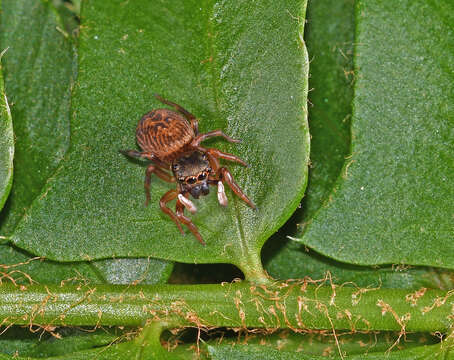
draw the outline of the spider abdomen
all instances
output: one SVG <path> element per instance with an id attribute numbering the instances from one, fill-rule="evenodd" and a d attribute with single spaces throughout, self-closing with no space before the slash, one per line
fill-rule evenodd
<path id="1" fill-rule="evenodd" d="M 171 161 L 182 152 L 187 145 L 191 143 L 195 136 L 193 129 L 185 118 L 177 112 L 167 109 L 156 109 L 144 115 L 139 122 L 136 131 L 137 142 L 143 151 L 151 153 L 163 161 Z"/>

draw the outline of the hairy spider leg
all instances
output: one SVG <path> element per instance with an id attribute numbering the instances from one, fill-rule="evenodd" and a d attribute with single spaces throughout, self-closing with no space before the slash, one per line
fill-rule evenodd
<path id="1" fill-rule="evenodd" d="M 166 214 L 174 221 L 178 228 L 181 234 L 184 235 L 184 232 L 181 226 L 178 218 L 175 214 L 171 209 L 167 207 L 167 203 L 175 199 L 178 195 L 178 191 L 175 189 L 171 190 L 170 190 L 164 194 L 160 200 L 160 207 L 162 211 Z"/>
<path id="2" fill-rule="evenodd" d="M 184 214 L 185 205 L 178 198 L 176 205 L 176 215 L 179 221 L 188 227 L 188 228 L 201 244 L 205 246 L 206 244 L 202 238 L 197 228 L 191 220 L 187 217 Z M 185 194 L 181 194 L 186 197 Z"/>
<path id="3" fill-rule="evenodd" d="M 133 158 L 144 159 L 153 161 L 156 165 L 166 170 L 169 169 L 169 165 L 163 162 L 159 159 L 153 154 L 149 152 L 141 152 L 134 150 L 119 150 L 120 153 L 126 156 Z"/>
<path id="4" fill-rule="evenodd" d="M 214 137 L 222 137 L 226 140 L 231 143 L 239 143 L 242 141 L 240 140 L 231 138 L 231 137 L 227 135 L 221 130 L 214 130 L 209 132 L 197 135 L 193 141 L 192 140 L 192 145 L 194 146 L 198 146 L 201 142 L 209 138 Z"/>
<path id="5" fill-rule="evenodd" d="M 223 152 L 215 148 L 205 148 L 200 146 L 196 146 L 195 149 L 202 152 L 207 154 L 207 156 L 210 155 L 217 166 L 216 167 L 212 165 L 213 169 L 216 169 L 220 167 L 219 163 L 220 162 L 216 159 L 221 158 L 229 161 L 236 162 L 248 168 L 248 164 L 238 157 L 232 154 Z"/>
<path id="6" fill-rule="evenodd" d="M 147 168 L 145 173 L 145 177 L 144 186 L 146 198 L 145 206 L 147 206 L 151 199 L 150 191 L 151 175 L 154 173 L 160 178 L 165 181 L 171 183 L 176 182 L 176 181 L 175 177 L 163 170 L 159 167 L 152 164 L 150 164 Z"/>
<path id="7" fill-rule="evenodd" d="M 196 117 L 191 113 L 185 109 L 181 106 L 175 103 L 163 98 L 159 95 L 155 93 L 155 98 L 159 100 L 161 102 L 172 107 L 177 111 L 184 115 L 186 118 L 190 123 L 196 135 L 198 134 L 198 121 Z"/>
<path id="8" fill-rule="evenodd" d="M 224 167 L 220 167 L 218 157 L 238 162 L 243 165 L 248 165 L 244 161 L 231 154 L 221 152 L 219 150 L 210 148 L 206 149 L 202 148 L 206 154 L 213 170 L 216 175 L 214 179 L 209 183 L 216 186 L 218 181 L 226 182 L 235 194 L 248 204 L 251 208 L 256 209 L 256 205 L 251 201 L 234 180 L 233 177 L 228 169 Z M 219 156 L 219 153 L 221 153 L 222 156 Z"/>
<path id="9" fill-rule="evenodd" d="M 153 164 L 150 164 L 147 168 L 145 174 L 144 186 L 146 199 L 145 206 L 149 206 L 148 205 L 151 199 L 150 190 L 151 176 L 154 172 L 158 177 L 167 182 L 172 183 L 176 182 L 175 177 L 166 172 L 168 166 L 151 153 L 145 152 L 140 152 L 133 150 L 120 150 L 120 154 L 121 153 L 132 158 L 141 158 L 153 161 Z"/>
<path id="10" fill-rule="evenodd" d="M 251 208 L 256 209 L 256 205 L 251 201 L 238 185 L 234 180 L 233 177 L 228 169 L 224 167 L 223 167 L 218 170 L 220 181 L 226 182 L 235 194 L 239 197 L 251 207 Z"/>

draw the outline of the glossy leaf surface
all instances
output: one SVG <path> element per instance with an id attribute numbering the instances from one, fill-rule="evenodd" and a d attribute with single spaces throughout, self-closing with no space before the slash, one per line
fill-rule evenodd
<path id="1" fill-rule="evenodd" d="M 73 45 L 58 29 L 62 30 L 61 22 L 51 4 L 41 1 L 5 0 L 1 2 L 0 43 L 1 48 L 9 48 L 2 59 L 6 90 L 11 107 L 15 137 L 15 175 L 10 197 L 0 216 L 0 235 L 11 234 L 18 222 L 25 214 L 26 210 L 40 193 L 49 176 L 53 173 L 64 154 L 69 143 L 69 118 L 70 90 L 74 76 Z"/>
<path id="2" fill-rule="evenodd" d="M 83 330 L 70 330 L 62 331 L 56 330 L 55 334 L 64 334 L 64 337 L 59 339 L 49 334 L 33 334 L 27 329 L 14 328 L 4 334 L 0 340 L 0 354 L 18 357 L 18 356 L 30 358 L 44 358 L 67 355 L 76 352 L 78 352 L 95 347 L 107 346 L 118 337 L 113 334 L 109 333 L 105 330 L 106 329 L 88 332 Z"/>
<path id="3" fill-rule="evenodd" d="M 14 140 L 12 124 L 10 111 L 7 98 L 4 90 L 4 86 L 2 74 L 0 72 L 0 209 L 2 208 L 8 196 L 11 187 L 13 172 Z M 1 63 L 0 65 L 0 71 L 2 68 Z"/>
<path id="4" fill-rule="evenodd" d="M 326 255 L 344 261 L 361 264 L 402 263 L 454 268 L 453 228 L 454 164 L 452 154 L 454 150 L 454 118 L 452 85 L 454 64 L 452 36 L 453 7 L 451 2 L 404 1 L 395 3 L 376 1 L 359 1 L 356 8 L 355 90 L 352 126 L 352 155 L 345 163 L 342 175 L 328 201 L 315 217 L 302 238 L 305 244 Z"/>
<path id="5" fill-rule="evenodd" d="M 307 359 L 341 359 L 339 352 L 343 354 L 345 359 L 355 358 L 369 354 L 381 354 L 383 357 L 398 338 L 398 333 L 385 332 L 380 334 L 374 333 L 356 334 L 337 332 L 338 345 L 332 333 L 303 333 L 297 334 L 290 331 L 281 331 L 270 334 L 250 334 L 245 338 L 230 338 L 226 337 L 210 341 L 206 344 L 207 350 L 212 359 Z M 406 349 L 420 347 L 433 344 L 433 338 L 422 334 L 408 334 L 406 339 L 399 342 L 399 350 L 391 351 L 388 356 Z"/>
<path id="6" fill-rule="evenodd" d="M 445 289 L 453 289 L 454 279 L 453 273 L 446 270 L 424 267 L 392 266 L 362 266 L 342 263 L 323 256 L 295 242 L 291 241 L 279 249 L 265 245 L 264 251 L 267 260 L 264 266 L 268 273 L 275 278 L 303 278 L 308 276 L 312 279 L 328 286 L 332 284 L 363 287 L 364 288 L 401 288 L 417 290 L 422 287 L 428 288 Z M 269 253 L 275 251 L 274 256 Z"/>
<path id="7" fill-rule="evenodd" d="M 90 264 L 86 262 L 70 263 L 63 264 L 47 260 L 37 257 L 31 257 L 26 253 L 6 244 L 0 245 L 0 261 L 2 274 L 9 274 L 17 283 L 24 284 L 29 284 L 31 279 L 34 282 L 44 284 L 59 284 L 63 281 L 72 281 L 89 282 L 98 283 L 103 282 L 101 276 L 92 268 Z"/>
<path id="8" fill-rule="evenodd" d="M 309 96 L 309 119 L 311 139 L 311 161 L 308 182 L 308 189 L 300 207 L 294 216 L 300 230 L 304 229 L 305 225 L 328 198 L 345 162 L 345 157 L 349 155 L 350 133 L 351 104 L 353 97 L 353 71 L 354 15 L 354 2 L 350 0 L 327 0 L 323 1 L 312 1 L 308 3 L 305 39 L 310 59 Z"/>
<path id="9" fill-rule="evenodd" d="M 308 63 L 304 45 L 300 39 L 303 31 L 305 3 L 301 1 L 284 4 L 273 2 L 254 4 L 244 1 L 221 5 L 214 2 L 201 5 L 197 2 L 171 3 L 111 1 L 107 2 L 87 1 L 83 8 L 79 53 L 79 76 L 73 101 L 71 148 L 60 169 L 14 234 L 14 243 L 32 252 L 64 261 L 115 256 L 149 256 L 188 262 L 229 262 L 250 270 L 259 265 L 258 254 L 264 240 L 280 226 L 297 206 L 306 182 L 308 147 L 308 130 L 306 121 L 307 69 Z M 144 167 L 118 154 L 118 149 L 135 148 L 134 129 L 142 114 L 161 105 L 151 96 L 156 92 L 180 104 L 199 117 L 199 127 L 202 132 L 220 128 L 233 137 L 242 138 L 242 143 L 234 146 L 219 140 L 206 143 L 238 155 L 250 164 L 248 170 L 234 164 L 228 164 L 237 181 L 258 206 L 259 211 L 253 211 L 228 191 L 229 207 L 225 209 L 218 206 L 215 194 L 196 202 L 199 210 L 193 219 L 208 245 L 204 248 L 190 234 L 182 238 L 173 222 L 158 209 L 159 198 L 171 187 L 155 177 L 152 182 L 152 201 L 148 208 L 144 207 L 143 183 Z"/>
<path id="10" fill-rule="evenodd" d="M 354 2 L 347 0 L 343 1 L 333 0 L 331 1 L 313 1 L 308 3 L 305 39 L 311 59 L 309 85 L 311 89 L 309 96 L 312 105 L 309 109 L 309 118 L 311 134 L 311 163 L 307 193 L 302 202 L 302 208 L 298 209 L 286 225 L 267 242 L 262 253 L 265 268 L 272 277 L 281 279 L 310 277 L 315 280 L 325 280 L 327 284 L 331 281 L 336 284 L 351 283 L 363 287 L 375 287 L 418 288 L 423 287 L 448 289 L 452 287 L 451 275 L 438 269 L 424 268 L 412 268 L 397 266 L 365 267 L 342 263 L 323 256 L 294 241 L 286 239 L 286 236 L 295 236 L 296 231 L 295 222 L 299 230 L 303 228 L 330 193 L 334 182 L 338 177 L 348 151 L 349 143 L 349 123 L 350 102 L 353 97 L 352 48 L 354 40 Z M 326 278 L 329 271 L 330 278 Z"/>
<path id="11" fill-rule="evenodd" d="M 330 260 L 318 258 L 314 252 L 307 253 L 301 245 L 293 243 L 287 236 L 295 237 L 304 229 L 315 213 L 327 199 L 331 192 L 334 184 L 340 173 L 349 150 L 350 136 L 349 115 L 351 115 L 351 102 L 353 95 L 352 73 L 353 57 L 352 50 L 354 38 L 354 3 L 349 0 L 328 0 L 324 1 L 309 1 L 307 9 L 307 21 L 304 37 L 310 58 L 309 97 L 309 106 L 308 110 L 311 138 L 311 149 L 308 185 L 300 206 L 283 227 L 269 239 L 262 252 L 264 266 L 271 276 L 282 279 L 310 276 L 315 279 L 323 278 L 328 269 L 325 262 Z M 377 278 L 367 280 L 375 283 Z M 335 270 L 333 276 L 340 275 Z"/>
<path id="12" fill-rule="evenodd" d="M 107 259 L 89 262 L 90 264 L 100 272 L 105 283 L 116 284 L 151 284 L 166 283 L 167 280 L 174 266 L 170 262 L 158 259 L 146 258 L 122 258 L 120 259 Z"/>
<path id="13" fill-rule="evenodd" d="M 453 359 L 454 357 L 448 347 L 438 345 L 431 345 L 412 347 L 408 349 L 388 352 L 387 350 L 376 352 L 367 352 L 363 354 L 345 356 L 344 353 L 341 357 L 334 346 L 326 346 L 324 354 L 318 355 L 307 355 L 303 352 L 287 352 L 274 349 L 264 349 L 263 345 L 245 345 L 229 346 L 225 345 L 209 347 L 209 352 L 213 359 L 220 360 L 238 360 L 242 359 L 247 360 L 263 360 L 306 359 L 314 360 L 335 359 L 343 360 L 344 359 L 361 360 L 365 359 L 376 360 L 388 359 L 393 360 L 424 360 L 428 359 L 439 360 Z"/>
<path id="14" fill-rule="evenodd" d="M 26 214 L 26 210 L 36 197 L 41 196 L 42 188 L 62 158 L 69 144 L 70 91 L 75 75 L 74 59 L 75 55 L 73 47 L 75 40 L 65 33 L 62 23 L 67 23 L 75 21 L 69 16 L 64 22 L 51 4 L 38 0 L 33 0 L 33 6 L 27 1 L 3 0 L 2 5 L 2 16 L 0 44 L 10 47 L 4 57 L 7 90 L 12 100 L 12 113 L 14 118 L 15 140 L 17 150 L 15 160 L 16 175 L 11 195 L 4 210 L 0 216 L 0 234 L 8 234 L 13 230 L 17 222 Z M 167 277 L 172 267 L 169 263 L 158 260 L 137 259 L 133 261 L 117 259 L 112 264 L 107 260 L 92 264 L 96 279 L 126 281 L 128 277 L 135 280 L 144 276 L 155 282 L 163 281 L 163 276 Z M 56 263 L 39 262 L 40 266 L 36 263 L 26 272 L 34 279 L 49 279 L 42 282 L 61 282 L 69 272 L 74 276 L 76 271 L 83 275 L 90 266 L 83 262 L 60 266 Z M 1 261 L 5 264 L 13 264 L 17 261 L 16 250 L 12 249 L 3 254 Z M 48 269 L 47 264 L 52 264 L 52 270 Z M 142 268 L 138 267 L 138 262 L 142 262 Z"/>

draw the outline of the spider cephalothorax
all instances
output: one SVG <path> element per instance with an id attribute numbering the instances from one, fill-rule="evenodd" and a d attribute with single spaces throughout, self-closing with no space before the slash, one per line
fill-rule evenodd
<path id="1" fill-rule="evenodd" d="M 188 192 L 196 199 L 198 199 L 200 195 L 207 195 L 209 192 L 209 176 L 212 171 L 207 156 L 199 151 L 195 151 L 187 155 L 182 156 L 175 160 L 172 165 L 172 170 L 182 193 Z"/>
<path id="2" fill-rule="evenodd" d="M 219 158 L 234 161 L 246 166 L 246 163 L 234 155 L 226 153 L 214 148 L 204 148 L 199 144 L 206 139 L 215 136 L 220 136 L 233 143 L 240 142 L 226 135 L 219 129 L 202 134 L 198 134 L 198 122 L 196 117 L 180 106 L 155 94 L 157 99 L 165 104 L 173 107 L 176 111 L 165 109 L 156 109 L 144 115 L 138 123 L 136 133 L 137 142 L 143 151 L 127 150 L 121 152 L 127 156 L 151 160 L 151 164 L 146 168 L 145 184 L 146 206 L 150 199 L 150 190 L 151 174 L 155 173 L 160 178 L 168 182 L 177 182 L 177 189 L 170 190 L 161 198 L 160 203 L 161 210 L 172 218 L 183 234 L 181 223 L 185 224 L 194 235 L 201 243 L 205 244 L 197 228 L 188 217 L 183 214 L 185 208 L 193 214 L 198 210 L 189 198 L 189 194 L 196 199 L 209 193 L 209 185 L 217 186 L 218 202 L 225 207 L 228 203 L 224 188 L 224 182 L 231 188 L 233 192 L 254 209 L 254 203 L 247 197 L 236 183 L 228 169 L 220 166 Z M 175 214 L 167 207 L 167 203 L 177 198 Z M 172 170 L 172 176 L 167 170 Z"/>

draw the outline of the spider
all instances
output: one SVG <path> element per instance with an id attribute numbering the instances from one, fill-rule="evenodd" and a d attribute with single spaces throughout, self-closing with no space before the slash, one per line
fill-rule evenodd
<path id="1" fill-rule="evenodd" d="M 201 147 L 200 143 L 208 138 L 220 136 L 232 143 L 241 142 L 226 135 L 220 129 L 201 134 L 198 131 L 198 121 L 195 116 L 177 104 L 155 95 L 159 101 L 173 108 L 175 111 L 165 108 L 156 109 L 149 112 L 142 117 L 137 126 L 136 133 L 137 143 L 143 151 L 127 150 L 120 150 L 120 152 L 128 157 L 146 159 L 152 161 L 146 169 L 144 186 L 146 198 L 145 207 L 150 202 L 150 187 L 151 177 L 153 173 L 163 180 L 172 183 L 177 183 L 177 187 L 165 193 L 160 200 L 160 209 L 174 221 L 182 235 L 184 234 L 181 224 L 185 225 L 203 246 L 205 243 L 197 228 L 190 219 L 184 213 L 184 208 L 193 214 L 198 210 L 193 202 L 189 199 L 189 195 L 196 199 L 209 193 L 209 185 L 217 186 L 217 195 L 220 205 L 227 207 L 228 201 L 225 193 L 224 182 L 230 187 L 232 191 L 252 208 L 256 208 L 255 204 L 250 200 L 236 183 L 228 169 L 220 166 L 219 159 L 229 160 L 247 166 L 245 162 L 233 154 L 226 153 L 214 148 Z M 166 204 L 177 198 L 175 214 Z M 168 170 L 172 171 L 171 175 Z"/>

